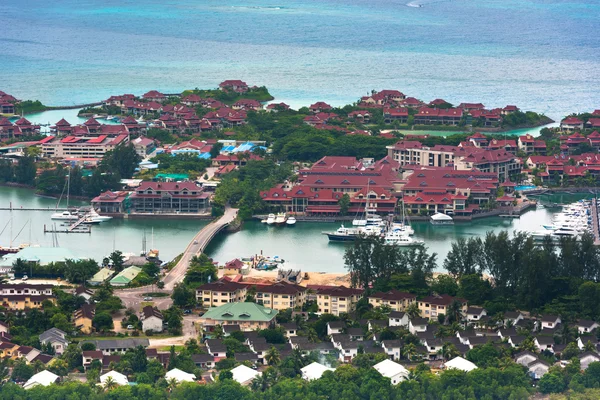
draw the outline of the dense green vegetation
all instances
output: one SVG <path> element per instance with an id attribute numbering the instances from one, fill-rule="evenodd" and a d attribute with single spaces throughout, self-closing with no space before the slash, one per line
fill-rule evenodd
<path id="1" fill-rule="evenodd" d="M 150 160 L 151 162 L 160 164 L 158 168 L 144 172 L 141 176 L 145 178 L 151 178 L 159 174 L 186 174 L 192 180 L 193 180 L 205 173 L 207 167 L 211 166 L 211 161 L 209 160 L 199 158 L 195 153 L 173 155 L 164 153 L 163 154 L 159 154 Z"/>
<path id="2" fill-rule="evenodd" d="M 216 191 L 213 203 L 213 214 L 218 215 L 223 212 L 225 206 L 228 204 L 239 209 L 238 217 L 242 219 L 249 219 L 254 213 L 263 209 L 264 205 L 259 193 L 262 190 L 267 190 L 271 188 L 276 184 L 284 181 L 292 175 L 291 165 L 286 163 L 282 164 L 277 164 L 270 160 L 250 160 L 245 167 L 241 168 L 226 175 L 222 180 Z"/>
<path id="3" fill-rule="evenodd" d="M 31 100 L 25 100 L 15 104 L 15 114 L 25 114 L 39 112 L 44 111 L 49 108 L 43 104 L 38 100 L 33 101 Z"/>
<path id="4" fill-rule="evenodd" d="M 52 263 L 43 266 L 35 262 L 28 262 L 19 258 L 13 263 L 13 271 L 16 276 L 28 275 L 29 277 L 44 278 L 56 278 L 58 277 L 66 279 L 70 282 L 75 283 L 84 283 L 99 271 L 98 263 L 92 259 L 78 260 L 66 260 L 64 263 L 60 262 Z"/>
<path id="5" fill-rule="evenodd" d="M 517 111 L 503 116 L 502 125 L 503 128 L 514 128 L 532 126 L 539 126 L 547 124 L 552 122 L 552 120 L 544 115 L 531 111 L 521 112 L 523 111 Z"/>
<path id="6" fill-rule="evenodd" d="M 187 90 L 182 93 L 182 97 L 192 94 L 196 94 L 203 98 L 212 98 L 220 101 L 226 104 L 232 104 L 241 99 L 252 99 L 261 102 L 265 102 L 275 99 L 263 85 L 262 87 L 250 88 L 248 92 L 242 94 L 230 91 L 225 91 L 217 89 L 211 90 L 204 90 L 197 88 L 191 90 Z"/>
<path id="7" fill-rule="evenodd" d="M 397 289 L 419 294 L 426 294 L 434 292 L 460 296 L 468 300 L 470 304 L 479 304 L 486 308 L 489 315 L 501 317 L 502 312 L 522 309 L 559 315 L 570 321 L 580 318 L 600 318 L 600 308 L 595 305 L 600 299 L 600 284 L 594 283 L 600 281 L 600 250 L 594 245 L 592 235 L 584 234 L 579 242 L 571 238 L 563 238 L 557 247 L 548 239 L 537 245 L 531 236 L 521 232 L 510 235 L 505 231 L 496 234 L 489 232 L 485 238 L 460 239 L 452 244 L 451 250 L 444 261 L 444 268 L 457 280 L 453 283 L 445 278 L 432 279 L 436 253 L 429 254 L 426 249 L 411 249 L 407 251 L 384 245 L 380 238 L 360 238 L 345 253 L 346 266 L 352 274 L 353 286 L 361 287 L 368 291 Z M 483 274 L 489 275 L 494 285 L 483 278 Z"/>

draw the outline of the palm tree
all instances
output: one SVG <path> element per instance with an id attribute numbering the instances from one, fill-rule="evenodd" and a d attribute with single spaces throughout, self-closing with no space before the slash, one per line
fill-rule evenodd
<path id="1" fill-rule="evenodd" d="M 280 361 L 280 354 L 278 350 L 273 346 L 271 346 L 271 347 L 267 352 L 265 356 L 265 359 L 269 365 L 275 365 L 279 363 Z"/>
<path id="2" fill-rule="evenodd" d="M 574 333 L 573 328 L 570 327 L 568 323 L 565 322 L 564 321 L 560 330 L 559 335 L 560 335 L 562 344 L 567 344 L 573 341 L 574 339 L 575 334 Z"/>
<path id="3" fill-rule="evenodd" d="M 104 388 L 106 392 L 110 391 L 118 386 L 117 382 L 110 376 L 105 380 L 104 384 Z"/>
<path id="4" fill-rule="evenodd" d="M 212 333 L 215 338 L 219 339 L 223 338 L 224 334 L 224 333 L 223 329 L 221 325 L 216 325 L 213 330 Z"/>
<path id="5" fill-rule="evenodd" d="M 406 308 L 406 313 L 409 317 L 411 319 L 417 318 L 421 316 L 421 312 L 419 308 L 417 303 L 416 302 L 411 304 Z"/>
<path id="6" fill-rule="evenodd" d="M 448 324 L 449 323 L 457 322 L 461 323 L 463 317 L 462 314 L 462 306 L 460 302 L 456 300 L 453 300 L 450 304 L 447 309 L 447 314 L 446 316 Z"/>
<path id="7" fill-rule="evenodd" d="M 307 331 L 307 337 L 309 341 L 309 342 L 316 343 L 318 340 L 318 335 L 315 329 L 313 328 L 309 328 Z"/>
<path id="8" fill-rule="evenodd" d="M 179 383 L 176 378 L 173 377 L 168 380 L 167 384 L 169 391 L 173 391 Z"/>
<path id="9" fill-rule="evenodd" d="M 251 385 L 251 389 L 254 391 L 265 391 L 268 387 L 268 381 L 264 374 L 264 373 L 259 375 L 252 381 Z"/>
<path id="10" fill-rule="evenodd" d="M 439 353 L 442 357 L 444 360 L 448 360 L 460 355 L 454 344 L 447 342 L 443 344 L 442 348 Z"/>
<path id="11" fill-rule="evenodd" d="M 411 361 L 417 352 L 416 347 L 413 343 L 409 343 L 402 347 L 402 352 L 404 356 L 405 357 L 410 361 Z"/>

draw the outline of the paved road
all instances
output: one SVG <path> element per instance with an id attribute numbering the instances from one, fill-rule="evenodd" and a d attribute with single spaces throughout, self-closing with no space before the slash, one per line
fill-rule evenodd
<path id="1" fill-rule="evenodd" d="M 213 221 L 200 230 L 183 252 L 183 254 L 177 265 L 168 272 L 163 279 L 165 285 L 164 289 L 159 290 L 154 286 L 148 286 L 131 289 L 116 290 L 115 294 L 121 298 L 126 308 L 132 308 L 139 311 L 144 293 L 153 292 L 158 292 L 171 293 L 176 284 L 182 282 L 184 278 L 192 257 L 202 253 L 209 243 L 220 230 L 234 220 L 237 215 L 237 209 L 226 208 L 224 215 L 217 220 Z M 160 309 L 167 309 L 172 303 L 170 297 L 155 297 L 153 300 L 154 305 Z"/>
<path id="2" fill-rule="evenodd" d="M 198 335 L 195 328 L 194 323 L 199 316 L 191 314 L 193 315 L 184 315 L 183 322 L 183 336 L 167 338 L 154 339 L 150 338 L 149 341 L 150 342 L 149 347 L 154 348 L 158 348 L 166 346 L 177 345 L 184 345 L 187 340 L 192 339 L 198 339 Z"/>

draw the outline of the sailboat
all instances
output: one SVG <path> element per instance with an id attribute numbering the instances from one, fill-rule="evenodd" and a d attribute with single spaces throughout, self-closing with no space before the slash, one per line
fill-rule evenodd
<path id="1" fill-rule="evenodd" d="M 402 217 L 400 222 L 398 223 L 393 223 L 390 229 L 393 232 L 397 232 L 405 234 L 410 236 L 414 235 L 414 230 L 411 226 L 408 217 L 405 212 L 404 202 L 402 202 Z"/>
<path id="2" fill-rule="evenodd" d="M 17 253 L 26 247 L 30 246 L 26 244 L 22 244 L 18 246 L 13 246 L 12 227 L 12 216 L 7 223 L 7 224 L 0 233 L 0 235 L 1 235 L 9 224 L 10 224 L 10 243 L 8 247 L 6 247 L 0 246 L 0 256 L 3 256 L 7 254 L 15 254 Z M 25 226 L 19 232 L 15 238 L 16 239 L 22 231 L 23 230 Z M 30 221 L 27 222 L 30 223 Z"/>
<path id="3" fill-rule="evenodd" d="M 73 214 L 67 210 L 68 211 L 58 212 L 58 211 L 52 214 L 51 217 L 52 220 L 78 220 L 79 218 L 78 214 Z M 70 182 L 70 169 L 67 178 L 66 186 L 67 188 L 67 201 L 66 199 L 67 209 L 68 209 L 69 204 Z M 57 210 L 61 200 L 64 192 L 64 187 L 56 206 Z"/>

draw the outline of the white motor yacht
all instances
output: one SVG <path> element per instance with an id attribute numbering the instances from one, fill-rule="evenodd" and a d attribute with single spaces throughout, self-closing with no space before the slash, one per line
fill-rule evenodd
<path id="1" fill-rule="evenodd" d="M 54 220 L 77 220 L 79 219 L 78 215 L 72 213 L 68 211 L 62 211 L 64 212 L 59 212 L 51 214 L 51 219 Z"/>
<path id="2" fill-rule="evenodd" d="M 296 218 L 294 216 L 290 216 L 287 220 L 286 223 L 287 225 L 292 226 L 296 224 Z"/>
<path id="3" fill-rule="evenodd" d="M 395 223 L 391 226 L 390 230 L 393 231 L 398 231 L 404 233 L 408 235 L 414 235 L 414 230 L 410 225 L 406 225 L 403 223 Z"/>
<path id="4" fill-rule="evenodd" d="M 274 224 L 275 222 L 276 217 L 275 214 L 269 214 L 266 221 L 267 224 L 270 225 Z"/>
<path id="5" fill-rule="evenodd" d="M 386 244 L 391 245 L 403 247 L 420 246 L 424 244 L 423 240 L 413 238 L 404 233 L 400 231 L 391 231 L 386 234 L 384 240 Z"/>
<path id="6" fill-rule="evenodd" d="M 359 235 L 359 231 L 355 228 L 347 228 L 342 224 L 340 228 L 339 228 L 334 232 L 323 232 L 324 235 L 327 235 L 330 241 L 353 241 Z"/>
<path id="7" fill-rule="evenodd" d="M 88 215 L 92 220 L 100 222 L 104 222 L 112 219 L 114 217 L 108 216 L 103 216 L 97 213 L 95 209 L 92 208 L 88 214 Z"/>
<path id="8" fill-rule="evenodd" d="M 454 222 L 452 218 L 448 215 L 441 213 L 438 212 L 431 216 L 430 219 L 431 224 L 438 225 L 452 225 Z"/>

